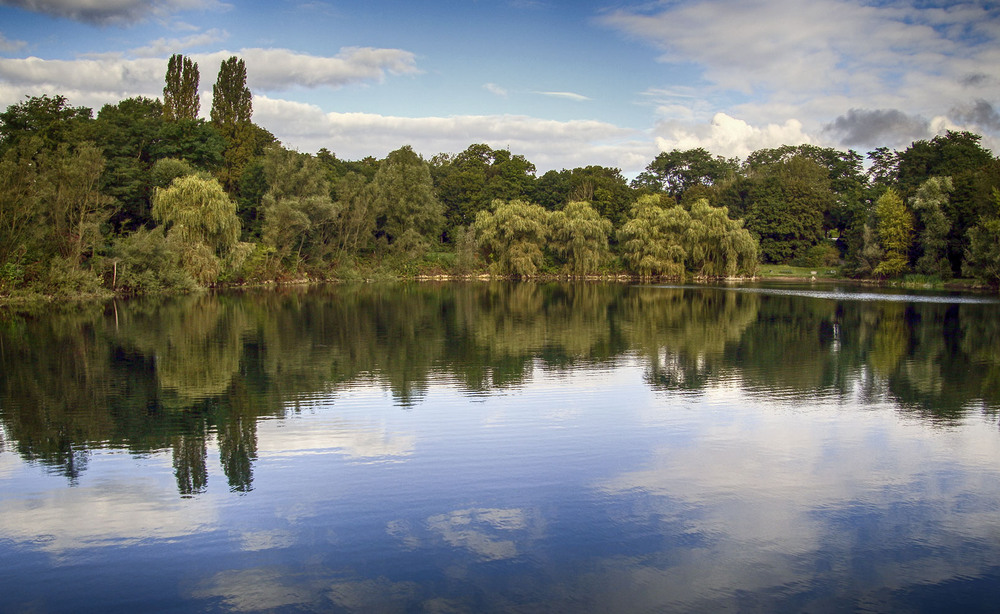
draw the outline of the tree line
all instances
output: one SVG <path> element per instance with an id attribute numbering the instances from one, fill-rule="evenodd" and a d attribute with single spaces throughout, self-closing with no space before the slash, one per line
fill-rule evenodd
<path id="1" fill-rule="evenodd" d="M 191 289 L 200 286 L 307 278 L 349 278 L 426 273 L 486 273 L 504 276 L 627 274 L 643 277 L 700 278 L 754 276 L 760 263 L 839 268 L 847 276 L 883 279 L 913 275 L 933 281 L 966 276 L 1000 285 L 1000 161 L 970 132 L 953 132 L 913 143 L 902 152 L 879 148 L 866 154 L 807 145 L 762 149 L 742 160 L 714 155 L 703 149 L 663 151 L 631 183 L 615 168 L 592 166 L 541 173 L 524 156 L 483 144 L 425 159 L 405 145 L 382 159 L 342 160 L 325 148 L 313 155 L 286 148 L 252 120 L 253 106 L 244 61 L 234 56 L 222 62 L 212 92 L 210 119 L 200 119 L 199 65 L 178 53 L 168 61 L 162 100 L 136 96 L 101 108 L 71 107 L 64 96 L 32 96 L 0 113 L 0 292 L 84 293 L 111 290 L 128 293 Z"/>

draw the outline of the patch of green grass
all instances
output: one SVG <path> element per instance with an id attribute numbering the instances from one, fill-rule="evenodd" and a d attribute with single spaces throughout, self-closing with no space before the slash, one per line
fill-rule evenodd
<path id="1" fill-rule="evenodd" d="M 762 264 L 759 269 L 759 276 L 767 278 L 771 277 L 820 278 L 835 278 L 840 276 L 840 272 L 838 268 L 834 267 L 802 267 L 780 264 Z"/>

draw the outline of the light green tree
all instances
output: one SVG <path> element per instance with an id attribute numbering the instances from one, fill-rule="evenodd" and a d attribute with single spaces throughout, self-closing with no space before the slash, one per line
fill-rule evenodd
<path id="1" fill-rule="evenodd" d="M 896 191 L 890 188 L 877 200 L 875 208 L 876 232 L 880 246 L 883 252 L 882 260 L 875 266 L 873 273 L 880 277 L 888 277 L 900 275 L 908 268 L 908 258 L 913 239 L 913 215 L 906 207 L 902 199 Z"/>
<path id="2" fill-rule="evenodd" d="M 182 266 L 197 282 L 205 284 L 215 282 L 222 270 L 223 260 L 239 250 L 240 224 L 235 205 L 216 180 L 190 175 L 175 179 L 167 189 L 158 188 L 154 191 L 152 212 L 153 218 L 164 225 L 169 243 L 177 246 L 182 256 Z"/>
<path id="3" fill-rule="evenodd" d="M 490 209 L 477 212 L 473 230 L 482 255 L 493 273 L 518 277 L 529 277 L 538 273 L 544 262 L 544 250 L 549 234 L 549 213 L 540 206 L 517 200 L 507 202 L 496 200 Z"/>
<path id="4" fill-rule="evenodd" d="M 644 278 L 656 276 L 683 277 L 685 270 L 685 261 L 688 255 L 684 245 L 684 233 L 689 228 L 691 219 L 689 213 L 678 205 L 665 210 L 660 203 L 660 197 L 656 195 L 647 195 L 640 198 L 633 207 L 631 216 L 619 231 L 622 256 L 630 270 Z"/>
<path id="5" fill-rule="evenodd" d="M 687 266 L 700 278 L 734 277 L 739 274 L 756 275 L 759 253 L 758 243 L 754 238 L 743 226 L 742 220 L 733 220 L 728 217 L 728 210 L 724 207 L 711 207 L 706 199 L 699 199 L 693 203 L 690 212 L 691 220 L 689 228 L 685 231 L 685 243 L 688 255 Z"/>
<path id="6" fill-rule="evenodd" d="M 918 240 L 923 253 L 916 262 L 917 272 L 946 280 L 952 278 L 952 268 L 948 256 L 948 236 L 952 226 L 944 213 L 953 185 L 950 177 L 932 177 L 921 184 L 916 193 L 909 201 L 911 207 L 916 214 L 923 227 Z"/>
<path id="7" fill-rule="evenodd" d="M 190 59 L 179 54 L 173 54 L 168 62 L 168 67 L 165 79 L 166 83 L 163 92 L 163 115 L 166 120 L 196 120 L 200 108 L 199 81 L 199 74 L 198 65 Z"/>
<path id="8" fill-rule="evenodd" d="M 573 275 L 582 276 L 596 272 L 610 257 L 608 238 L 613 227 L 610 221 L 600 216 L 588 202 L 577 201 L 568 203 L 565 208 L 550 215 L 551 235 L 552 248 L 563 263 L 564 270 Z"/>

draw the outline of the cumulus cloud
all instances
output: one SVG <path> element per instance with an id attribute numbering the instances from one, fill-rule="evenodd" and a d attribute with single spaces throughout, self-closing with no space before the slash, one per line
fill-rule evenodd
<path id="1" fill-rule="evenodd" d="M 107 0 L 103 1 L 87 0 L 0 0 L 0 4 L 53 16 L 101 26 L 112 25 L 123 26 L 139 22 L 152 17 L 164 17 L 183 10 L 222 8 L 229 6 L 217 0 Z"/>
<path id="2" fill-rule="evenodd" d="M 915 140 L 927 138 L 930 128 L 930 122 L 925 118 L 909 115 L 897 109 L 851 109 L 844 115 L 840 116 L 823 128 L 825 132 L 835 135 L 841 144 L 848 147 L 870 147 L 887 146 L 895 148 L 903 147 Z"/>
<path id="3" fill-rule="evenodd" d="M 791 116 L 815 136 L 839 136 L 849 143 L 862 143 L 862 125 L 877 126 L 888 139 L 918 133 L 922 121 L 932 130 L 944 121 L 933 120 L 973 97 L 993 100 L 1000 97 L 1000 80 L 991 77 L 1000 58 L 1000 7 L 983 2 L 941 6 L 905 3 L 871 3 L 860 0 L 817 0 L 805 3 L 794 0 L 683 0 L 609 11 L 600 18 L 600 23 L 658 48 L 660 62 L 688 69 L 694 66 L 705 85 L 699 89 L 698 99 L 720 101 L 729 96 L 728 104 L 715 104 L 715 109 L 757 125 L 784 124 Z M 681 119 L 685 104 L 664 104 L 661 115 Z"/>
<path id="4" fill-rule="evenodd" d="M 660 124 L 655 142 L 661 151 L 667 151 L 675 149 L 684 150 L 701 147 L 717 155 L 742 158 L 759 149 L 776 147 L 787 144 L 794 145 L 811 143 L 815 140 L 804 131 L 801 122 L 795 119 L 789 119 L 780 124 L 774 123 L 758 126 L 753 125 L 742 119 L 735 118 L 721 112 L 715 114 L 709 123 L 700 123 L 668 121 Z"/>

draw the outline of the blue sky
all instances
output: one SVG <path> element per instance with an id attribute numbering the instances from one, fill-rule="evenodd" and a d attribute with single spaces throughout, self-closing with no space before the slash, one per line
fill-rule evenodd
<path id="1" fill-rule="evenodd" d="M 619 167 L 628 177 L 638 173 L 659 151 L 703 147 L 718 155 L 744 157 L 758 148 L 807 143 L 865 152 L 880 145 L 899 148 L 950 129 L 967 129 L 984 135 L 984 145 L 1000 152 L 1000 7 L 997 3 L 865 2 L 854 0 L 581 1 L 481 0 L 426 2 L 375 0 L 363 2 L 281 0 L 254 2 L 213 0 L 0 0 L 0 108 L 42 93 L 66 95 L 72 104 L 98 108 L 132 95 L 161 96 L 167 57 L 180 52 L 197 60 L 201 72 L 202 114 L 207 116 L 219 63 L 232 54 L 245 58 L 258 122 L 289 147 L 312 152 L 324 146 L 343 158 L 380 157 L 407 143 L 424 156 L 458 152 L 479 141 L 524 155 L 541 171 L 595 164 Z"/>

